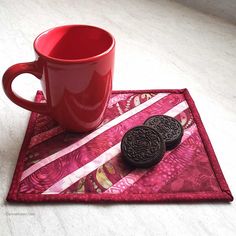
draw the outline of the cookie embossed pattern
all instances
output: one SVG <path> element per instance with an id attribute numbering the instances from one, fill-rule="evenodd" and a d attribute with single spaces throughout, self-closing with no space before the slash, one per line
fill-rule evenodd
<path id="1" fill-rule="evenodd" d="M 195 105 L 188 91 L 184 90 L 154 90 L 132 91 L 117 91 L 112 93 L 103 122 L 97 129 L 85 134 L 78 134 L 67 132 L 48 116 L 32 112 L 11 185 L 7 198 L 8 201 L 23 202 L 70 201 L 79 202 L 97 202 L 101 201 L 120 202 L 158 202 L 189 201 L 232 201 L 233 197 L 223 175 L 210 142 Z M 183 135 L 180 143 L 176 148 L 166 151 L 160 162 L 156 165 L 149 168 L 137 168 L 123 164 L 121 153 L 121 144 L 122 138 L 127 131 L 134 127 L 144 123 L 148 118 L 158 114 L 172 117 L 179 121 L 183 128 Z M 44 98 L 42 92 L 37 92 L 36 102 L 43 102 Z M 144 147 L 149 144 L 141 143 Z"/>
<path id="2" fill-rule="evenodd" d="M 158 163 L 162 158 L 165 152 L 165 145 L 164 141 L 162 137 L 155 129 L 145 126 L 136 126 L 127 132 L 122 139 L 121 144 L 121 148 L 122 156 L 126 163 L 130 164 L 132 166 L 136 167 L 147 168 L 152 166 Z"/>
<path id="3" fill-rule="evenodd" d="M 181 141 L 183 134 L 183 129 L 181 123 L 177 120 L 169 116 L 161 115 L 157 115 L 149 118 L 144 122 L 144 125 L 146 125 L 150 127 L 152 127 L 159 132 L 162 136 L 164 140 L 166 147 L 167 150 L 170 150 L 176 147 Z"/>

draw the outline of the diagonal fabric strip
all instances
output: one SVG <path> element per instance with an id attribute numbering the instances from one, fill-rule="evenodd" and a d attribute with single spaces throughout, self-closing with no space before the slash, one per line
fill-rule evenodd
<path id="1" fill-rule="evenodd" d="M 51 129 L 36 135 L 32 137 L 28 148 L 31 148 L 36 145 L 48 139 L 61 133 L 65 131 L 64 129 L 59 126 L 57 126 Z"/>
<path id="2" fill-rule="evenodd" d="M 148 169 L 135 169 L 126 176 L 112 186 L 103 193 L 109 193 L 116 194 L 124 192 L 126 190 L 130 187 L 136 182 L 150 170 Z M 188 138 L 197 130 L 196 125 L 192 125 L 191 127 L 184 131 L 184 135 L 181 142 L 182 143 Z M 165 157 L 164 155 L 163 160 L 167 158 L 170 154 L 172 152 L 168 151 L 170 152 L 166 152 Z"/>
<path id="3" fill-rule="evenodd" d="M 115 145 L 103 153 L 92 161 L 88 163 L 82 167 L 76 170 L 70 174 L 66 176 L 54 184 L 49 188 L 41 194 L 57 194 L 63 191 L 67 188 L 69 187 L 80 179 L 84 177 L 114 157 L 120 153 L 120 142 Z M 167 115 L 176 116 L 183 111 L 188 108 L 188 104 L 184 101 L 183 101 L 165 113 Z"/>
<path id="4" fill-rule="evenodd" d="M 106 151 L 94 160 L 93 161 L 88 163 L 82 167 L 68 175 L 62 179 L 45 191 L 41 194 L 54 194 L 59 193 L 70 186 L 74 183 L 88 174 L 92 171 L 98 168 L 98 166 L 100 166 L 102 165 L 113 157 L 119 154 L 120 152 L 120 143 L 119 143 L 114 146 Z"/>
<path id="5" fill-rule="evenodd" d="M 55 153 L 41 160 L 30 167 L 23 172 L 21 177 L 21 181 L 23 180 L 34 172 L 42 167 L 63 156 L 77 149 L 104 132 L 114 126 L 127 119 L 128 118 L 150 106 L 163 98 L 169 95 L 169 93 L 160 93 L 153 97 L 147 101 L 132 109 L 123 114 L 111 121 L 107 123 L 103 126 L 94 131 L 82 139 L 75 143 L 58 152 Z"/>

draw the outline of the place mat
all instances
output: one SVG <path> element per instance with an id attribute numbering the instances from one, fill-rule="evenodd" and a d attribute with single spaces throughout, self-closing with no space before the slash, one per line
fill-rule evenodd
<path id="1" fill-rule="evenodd" d="M 32 112 L 15 171 L 12 183 L 7 197 L 7 201 L 26 202 L 52 202 L 56 201 L 71 202 L 98 202 L 102 201 L 119 202 L 160 202 L 193 201 L 232 201 L 233 197 L 225 180 L 206 132 L 194 103 L 187 89 L 180 90 L 154 90 L 132 91 L 116 91 L 112 93 L 105 115 L 103 123 L 95 130 L 89 133 L 82 134 L 67 132 L 54 121 L 50 117 Z M 136 169 L 126 166 L 122 161 L 120 150 L 120 142 L 125 132 L 136 125 L 140 125 L 149 117 L 158 114 L 165 114 L 176 118 L 183 124 L 184 134 L 180 145 L 173 150 L 167 152 L 161 162 L 151 168 L 145 169 Z M 36 97 L 36 102 L 44 102 L 43 93 L 38 91 Z"/>

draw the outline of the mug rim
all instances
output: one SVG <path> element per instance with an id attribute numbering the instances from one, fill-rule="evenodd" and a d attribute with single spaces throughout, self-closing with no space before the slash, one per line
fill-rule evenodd
<path id="1" fill-rule="evenodd" d="M 91 25 L 77 24 L 73 24 L 69 25 L 65 25 L 53 27 L 49 29 L 44 31 L 37 36 L 34 41 L 33 46 L 36 53 L 41 57 L 46 59 L 47 60 L 59 63 L 70 63 L 68 64 L 74 63 L 78 63 L 94 61 L 106 55 L 110 52 L 112 51 L 115 46 L 115 39 L 111 33 L 104 29 L 96 26 Z M 37 45 L 39 39 L 42 35 L 55 29 L 65 28 L 70 27 L 78 27 L 78 26 L 82 27 L 86 27 L 95 28 L 100 30 L 106 33 L 111 37 L 112 41 L 112 42 L 108 49 L 96 55 L 90 57 L 78 59 L 63 59 L 52 57 L 43 53 L 40 52 L 40 50 L 38 50 Z"/>

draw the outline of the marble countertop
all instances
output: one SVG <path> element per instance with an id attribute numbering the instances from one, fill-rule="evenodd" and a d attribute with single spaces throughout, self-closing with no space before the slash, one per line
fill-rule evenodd
<path id="1" fill-rule="evenodd" d="M 42 1 L 38 0 L 26 1 L 0 0 L 0 76 L 11 65 L 15 63 L 34 60 L 34 54 L 32 44 L 35 37 L 44 30 L 58 25 L 73 24 L 88 24 L 100 26 L 111 32 L 115 37 L 117 42 L 116 55 L 116 63 L 113 89 L 188 88 L 195 101 L 218 158 L 220 164 L 233 195 L 236 195 L 236 167 L 235 154 L 233 150 L 236 140 L 236 84 L 235 80 L 236 70 L 236 26 L 222 19 L 204 14 L 173 1 L 123 0 L 114 1 L 104 0 L 91 1 L 61 0 Z M 5 201 L 30 113 L 9 101 L 0 88 L 0 177 L 1 181 L 0 196 L 0 235 L 78 235 L 215 235 L 235 235 L 236 229 L 236 202 L 229 203 L 171 204 L 10 204 Z M 39 82 L 30 75 L 21 75 L 14 83 L 15 91 L 29 99 L 33 99 L 36 90 L 40 88 Z"/>

